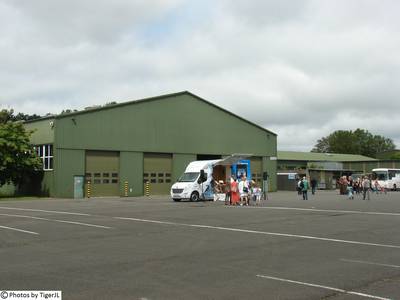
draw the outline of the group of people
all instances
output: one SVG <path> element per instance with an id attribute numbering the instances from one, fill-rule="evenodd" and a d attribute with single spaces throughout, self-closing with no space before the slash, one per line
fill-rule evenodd
<path id="1" fill-rule="evenodd" d="M 248 181 L 244 174 L 238 181 L 234 176 L 231 177 L 230 182 L 225 184 L 222 180 L 218 181 L 219 182 L 215 181 L 214 188 L 214 201 L 216 201 L 221 194 L 225 196 L 225 205 L 245 206 L 249 206 L 252 202 L 256 205 L 261 205 L 262 190 L 259 186 L 254 180 Z"/>
<path id="2" fill-rule="evenodd" d="M 361 178 L 357 178 L 355 181 L 351 176 L 343 176 L 339 178 L 339 187 L 341 195 L 347 195 L 349 199 L 354 199 L 354 194 L 363 194 L 363 200 L 370 200 L 370 191 L 377 193 L 387 193 L 386 189 L 379 184 L 378 180 L 371 180 L 369 176 L 365 176 Z"/>
<path id="3" fill-rule="evenodd" d="M 363 196 L 363 200 L 370 200 L 370 192 L 381 193 L 387 193 L 386 189 L 379 184 L 378 180 L 371 180 L 369 176 L 364 176 L 355 180 L 350 176 L 343 176 L 339 178 L 338 183 L 341 196 L 342 195 L 347 195 L 349 199 L 354 199 L 354 194 L 359 194 Z M 312 194 L 316 194 L 315 193 L 317 182 L 314 178 L 309 182 L 305 176 L 298 179 L 297 184 L 297 190 L 299 195 L 302 195 L 303 200 L 308 200 L 308 191 L 311 186 Z"/>
<path id="4" fill-rule="evenodd" d="M 308 200 L 308 191 L 310 188 L 310 184 L 311 182 L 311 188 L 313 196 L 315 193 L 317 182 L 315 179 L 311 179 L 310 183 L 309 182 L 305 176 L 301 178 L 300 177 L 297 183 L 297 190 L 299 195 L 302 195 L 303 199 L 304 200 Z"/>

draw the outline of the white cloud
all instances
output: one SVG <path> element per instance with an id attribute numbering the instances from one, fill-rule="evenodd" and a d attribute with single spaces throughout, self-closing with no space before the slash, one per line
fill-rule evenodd
<path id="1" fill-rule="evenodd" d="M 0 89 L 0 105 L 28 113 L 56 113 L 67 108 L 82 108 L 89 105 L 128 100 L 185 90 L 189 90 L 210 101 L 278 133 L 279 149 L 310 150 L 318 139 L 338 129 L 366 128 L 372 132 L 393 138 L 400 146 L 400 102 L 398 98 L 400 90 L 400 38 L 397 33 L 400 22 L 396 14 L 400 5 L 397 1 L 321 1 L 317 0 L 291 1 L 166 1 L 77 1 L 15 1 L 7 0 L 0 4 Z"/>

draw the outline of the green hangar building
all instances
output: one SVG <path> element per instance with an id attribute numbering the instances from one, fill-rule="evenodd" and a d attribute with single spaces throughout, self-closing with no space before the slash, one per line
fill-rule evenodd
<path id="1" fill-rule="evenodd" d="M 213 104 L 189 92 L 183 92 L 83 110 L 78 112 L 47 117 L 24 123 L 27 129 L 34 130 L 31 140 L 43 162 L 43 174 L 36 182 L 41 194 L 53 197 L 79 198 L 87 196 L 88 182 L 91 196 L 140 196 L 144 194 L 144 182 L 150 182 L 150 194 L 168 194 L 171 186 L 183 172 L 188 163 L 195 160 L 214 159 L 224 157 L 236 153 L 244 153 L 251 154 L 250 162 L 253 178 L 260 181 L 264 171 L 269 173 L 268 183 L 270 192 L 276 190 L 276 174 L 277 138 L 276 134 Z"/>

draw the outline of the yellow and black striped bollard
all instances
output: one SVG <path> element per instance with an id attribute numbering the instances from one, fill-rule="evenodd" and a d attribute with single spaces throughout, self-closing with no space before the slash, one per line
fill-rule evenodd
<path id="1" fill-rule="evenodd" d="M 126 198 L 128 195 L 128 181 L 125 181 L 124 184 L 124 194 Z"/>
<path id="2" fill-rule="evenodd" d="M 146 196 L 150 196 L 150 184 L 148 180 L 145 185 L 145 194 Z"/>
<path id="3" fill-rule="evenodd" d="M 89 179 L 87 182 L 87 198 L 90 198 L 91 196 L 91 182 Z"/>

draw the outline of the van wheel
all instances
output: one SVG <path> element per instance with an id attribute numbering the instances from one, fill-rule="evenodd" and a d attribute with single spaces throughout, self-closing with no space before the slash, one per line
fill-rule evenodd
<path id="1" fill-rule="evenodd" d="M 199 199 L 199 194 L 197 192 L 193 192 L 190 197 L 190 201 L 195 202 L 197 202 Z"/>

